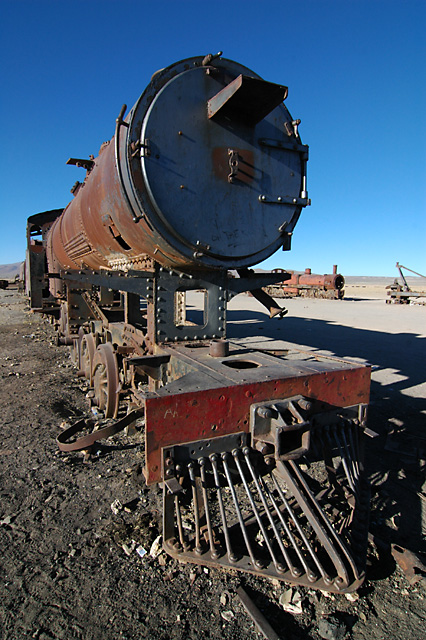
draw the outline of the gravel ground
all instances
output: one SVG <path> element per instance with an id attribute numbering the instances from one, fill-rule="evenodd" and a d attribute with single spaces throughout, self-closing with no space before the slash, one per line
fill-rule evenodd
<path id="1" fill-rule="evenodd" d="M 391 542 L 411 551 L 425 562 L 425 460 L 426 386 L 424 380 L 426 307 L 385 305 L 383 300 L 358 296 L 345 301 L 291 300 L 284 303 L 290 314 L 280 321 L 269 321 L 255 301 L 243 295 L 231 301 L 228 317 L 230 338 L 249 343 L 270 341 L 291 342 L 313 349 L 370 361 L 374 366 L 370 426 L 379 436 L 367 442 L 367 469 L 373 484 L 371 534 L 366 581 L 357 594 L 336 596 L 265 580 L 180 564 L 161 553 L 154 558 L 148 553 L 160 534 L 161 495 L 157 489 L 147 489 L 141 482 L 142 444 L 140 435 L 113 437 L 88 461 L 80 454 L 62 454 L 54 442 L 63 422 L 71 422 L 87 411 L 84 382 L 75 375 L 66 347 L 55 347 L 52 326 L 28 311 L 24 298 L 14 290 L 0 291 L 0 387 L 2 440 L 0 446 L 0 545 L 0 639 L 5 640 L 40 639 L 128 640 L 139 639 L 238 639 L 261 638 L 235 593 L 240 583 L 282 639 L 378 640 L 408 637 L 412 640 L 424 638 L 425 612 L 425 581 L 420 569 L 414 586 L 390 555 Z M 115 516 L 110 507 L 117 498 L 126 507 Z M 286 612 L 281 604 L 291 598 L 297 612 Z M 131 541 L 149 551 L 144 557 L 139 556 Z"/>

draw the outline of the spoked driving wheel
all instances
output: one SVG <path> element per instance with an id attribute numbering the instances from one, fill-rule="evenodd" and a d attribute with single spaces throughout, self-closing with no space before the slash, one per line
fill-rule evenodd
<path id="1" fill-rule="evenodd" d="M 118 365 L 116 356 L 113 349 L 112 344 L 109 342 L 98 346 L 93 359 L 93 365 L 92 374 L 96 405 L 104 412 L 106 418 L 114 418 L 117 416 L 119 400 L 119 386 Z"/>

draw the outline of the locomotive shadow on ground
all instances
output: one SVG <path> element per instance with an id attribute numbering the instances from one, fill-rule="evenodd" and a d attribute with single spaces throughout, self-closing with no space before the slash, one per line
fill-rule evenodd
<path id="1" fill-rule="evenodd" d="M 425 382 L 424 365 L 426 353 L 426 338 L 410 333 L 393 334 L 345 326 L 329 321 L 294 316 L 271 320 L 264 313 L 249 311 L 227 310 L 227 337 L 231 340 L 235 338 L 252 338 L 253 345 L 260 343 L 258 337 L 262 336 L 265 342 L 261 345 L 266 348 L 268 339 L 272 341 L 280 340 L 301 348 L 305 347 L 326 352 L 335 356 L 371 364 L 376 370 L 393 369 L 395 374 L 406 378 L 389 386 L 389 393 L 399 392 Z M 417 399 L 404 396 L 405 401 L 409 402 Z M 426 400 L 423 399 L 423 409 L 426 409 Z M 249 347 L 251 342 L 244 342 Z"/>
<path id="2" fill-rule="evenodd" d="M 375 373 L 388 369 L 401 380 L 385 385 L 372 379 L 369 427 L 380 435 L 366 441 L 366 470 L 372 482 L 372 506 L 370 530 L 384 544 L 379 553 L 379 566 L 374 566 L 367 576 L 372 580 L 393 573 L 394 563 L 390 554 L 390 544 L 395 543 L 416 553 L 426 551 L 422 537 L 422 514 L 420 493 L 423 480 L 419 454 L 423 457 L 426 446 L 425 421 L 426 398 L 403 395 L 405 390 L 425 382 L 424 367 L 426 347 L 426 338 L 412 333 L 391 334 L 383 332 L 340 325 L 330 321 L 291 316 L 272 320 L 265 314 L 251 311 L 227 310 L 227 336 L 230 340 L 238 338 L 253 338 L 244 342 L 244 347 L 259 344 L 259 336 L 263 348 L 267 348 L 269 341 L 281 340 L 297 347 L 325 351 L 331 355 L 371 364 Z M 390 451 L 385 448 L 390 430 L 395 432 L 396 451 Z M 406 445 L 407 436 L 416 444 L 417 448 Z M 385 523 L 392 518 L 395 523 L 395 530 Z"/>

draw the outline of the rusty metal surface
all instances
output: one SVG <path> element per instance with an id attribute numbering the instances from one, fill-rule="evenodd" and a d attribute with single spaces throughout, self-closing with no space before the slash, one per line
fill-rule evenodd
<path id="1" fill-rule="evenodd" d="M 47 297 L 46 292 L 48 285 L 45 279 L 46 238 L 54 222 L 61 214 L 63 210 L 57 209 L 44 212 L 30 216 L 27 221 L 27 245 L 25 265 L 25 288 L 26 294 L 30 299 L 31 307 L 37 308 L 41 308 Z M 52 294 L 55 295 L 61 291 L 61 283 L 55 280 L 55 286 L 51 286 Z"/>
<path id="2" fill-rule="evenodd" d="M 278 316 L 282 317 L 287 314 L 287 310 L 283 308 L 276 304 L 274 300 L 267 291 L 261 288 L 251 289 L 250 291 L 251 295 L 257 299 L 269 312 L 271 318 Z M 242 278 L 246 277 L 250 274 L 251 270 L 245 269 L 237 269 L 241 279 Z M 284 274 L 287 276 L 290 274 Z"/>
<path id="3" fill-rule="evenodd" d="M 295 349 L 269 352 L 231 344 L 225 340 L 227 303 L 236 294 L 249 290 L 273 315 L 285 313 L 263 288 L 290 278 L 286 284 L 299 290 L 342 291 L 343 279 L 335 268 L 332 275 L 299 274 L 257 274 L 246 269 L 281 248 L 289 249 L 293 229 L 304 206 L 310 205 L 306 185 L 307 146 L 301 143 L 298 119 L 293 120 L 283 102 L 287 88 L 267 83 L 238 63 L 220 58 L 220 54 L 183 60 L 156 73 L 132 110 L 121 107 L 112 141 L 102 144 L 98 157 L 72 158 L 68 162 L 86 169 L 86 178 L 72 187 L 73 200 L 64 210 L 30 218 L 28 230 L 29 273 L 33 308 L 49 312 L 58 332 L 58 344 L 69 345 L 78 373 L 87 379 L 92 413 L 116 421 L 99 431 L 81 436 L 88 423 L 80 420 L 57 439 L 62 451 L 78 450 L 117 432 L 139 415 L 145 415 L 145 475 L 147 484 L 164 484 L 164 547 L 170 555 L 193 562 L 236 569 L 337 592 L 355 590 L 363 580 L 369 490 L 362 471 L 362 444 L 369 395 L 370 367 Z M 203 301 L 198 307 L 185 299 L 188 291 Z M 239 279 L 227 270 L 237 270 Z"/>
<path id="4" fill-rule="evenodd" d="M 141 416 L 141 411 L 138 409 L 131 412 L 116 422 L 111 425 L 92 431 L 93 425 L 89 424 L 83 419 L 78 421 L 63 431 L 56 439 L 59 449 L 64 452 L 78 451 L 90 448 L 97 441 L 108 438 L 118 433 L 123 430 L 135 420 Z M 82 433 L 84 431 L 90 431 L 87 434 L 76 439 L 71 439 L 75 436 Z"/>
<path id="5" fill-rule="evenodd" d="M 270 295 L 274 297 L 290 297 L 297 296 L 335 298 L 342 299 L 344 296 L 344 287 L 345 281 L 343 276 L 337 273 L 337 268 L 334 264 L 333 274 L 312 274 L 310 269 L 305 269 L 305 273 L 297 273 L 280 269 L 273 270 L 273 274 L 281 272 L 288 277 L 280 283 L 268 286 L 267 290 Z"/>
<path id="6" fill-rule="evenodd" d="M 106 418 L 114 418 L 117 416 L 119 403 L 119 373 L 117 359 L 112 344 L 108 342 L 98 346 L 93 358 L 93 365 L 92 372 L 94 391 L 94 400 L 101 411 L 103 411 Z"/>
<path id="7" fill-rule="evenodd" d="M 394 280 L 393 284 L 387 286 L 387 296 L 386 303 L 388 304 L 392 303 L 401 304 L 410 304 L 410 298 L 416 299 L 426 297 L 426 291 L 413 291 L 409 286 L 403 273 L 402 269 L 409 271 L 422 279 L 426 280 L 426 276 L 419 273 L 402 265 L 400 265 L 397 261 L 396 266 L 400 274 L 403 284 L 399 283 L 398 279 Z"/>
<path id="8" fill-rule="evenodd" d="M 404 291 L 400 289 L 400 285 L 390 285 L 386 288 L 388 289 L 386 303 L 409 304 L 411 298 L 414 299 L 422 298 L 426 297 L 426 291 Z"/>
<path id="9" fill-rule="evenodd" d="M 187 362 L 187 368 L 181 376 L 145 399 L 146 423 L 146 475 L 148 483 L 160 482 L 161 476 L 161 448 L 175 444 L 177 432 L 181 442 L 190 442 L 201 437 L 210 438 L 239 431 L 249 433 L 250 405 L 259 402 L 295 396 L 299 394 L 329 406 L 345 407 L 362 403 L 367 404 L 369 399 L 370 368 L 351 363 L 331 362 L 325 358 L 321 363 L 292 360 L 287 362 L 263 353 L 252 352 L 245 357 L 232 355 L 225 359 L 209 358 L 208 364 L 202 361 L 204 349 L 197 347 L 189 357 L 190 349 L 174 347 L 165 350 L 170 353 L 178 355 L 180 364 Z"/>
<path id="10" fill-rule="evenodd" d="M 151 270 L 122 272 L 116 271 L 60 271 L 59 275 L 72 293 L 74 302 L 69 305 L 70 309 L 69 315 L 75 332 L 80 325 L 94 318 L 107 322 L 112 319 L 110 312 L 107 320 L 101 308 L 105 302 L 105 292 L 114 290 L 124 293 L 124 314 L 126 323 L 131 316 L 135 323 L 143 324 L 146 329 L 145 341 L 148 349 L 152 352 L 155 344 L 174 342 L 214 339 L 225 336 L 226 326 L 226 305 L 229 298 L 242 291 L 249 290 L 265 305 L 272 317 L 287 314 L 286 310 L 278 306 L 266 292 L 259 288 L 282 277 L 275 274 L 256 274 L 247 269 L 238 271 L 243 277 L 235 278 L 231 277 L 224 271 L 198 271 L 187 274 L 157 266 Z M 203 292 L 203 300 L 200 311 L 191 310 L 186 304 L 186 292 Z M 97 305 L 87 290 L 82 293 L 79 289 L 90 290 L 91 286 L 101 287 L 101 299 Z M 140 309 L 140 296 L 148 302 L 142 313 Z M 129 305 L 129 296 L 133 296 L 133 302 Z"/>
<path id="11" fill-rule="evenodd" d="M 412 270 L 398 263 L 397 261 L 396 266 L 400 274 L 403 284 L 399 283 L 398 279 L 394 280 L 393 284 L 387 286 L 387 296 L 386 303 L 388 304 L 392 303 L 401 304 L 410 304 L 410 298 L 417 300 L 417 299 L 426 297 L 426 291 L 413 291 L 409 286 L 401 269 L 404 269 L 413 273 L 423 279 L 426 279 L 426 276 Z"/>
<path id="12" fill-rule="evenodd" d="M 358 588 L 364 578 L 364 560 L 368 526 L 369 486 L 363 477 L 360 443 L 361 431 L 351 418 L 331 426 L 334 417 L 328 414 L 326 423 L 313 429 L 311 449 L 297 460 L 267 464 L 270 459 L 246 444 L 246 438 L 238 434 L 166 448 L 163 464 L 166 481 L 164 492 L 164 547 L 169 554 L 179 559 L 219 567 L 231 568 L 328 591 L 347 592 Z"/>
<path id="13" fill-rule="evenodd" d="M 323 287 L 325 289 L 341 289 L 344 285 L 344 279 L 342 275 L 334 273 L 321 275 L 317 274 L 312 274 L 310 269 L 306 269 L 304 273 L 298 274 L 290 271 L 291 277 L 281 284 L 285 286 L 303 285 Z"/>
<path id="14" fill-rule="evenodd" d="M 125 105 L 117 119 L 116 133 L 111 142 L 102 144 L 98 157 L 85 160 L 72 158 L 68 161 L 87 170 L 85 180 L 73 189 L 74 198 L 53 226 L 46 248 L 50 272 L 57 272 L 62 269 L 113 268 L 120 262 L 135 268 L 149 257 L 166 266 L 217 268 L 242 267 L 262 261 L 282 245 L 289 245 L 289 236 L 304 205 L 306 151 L 298 152 L 299 133 L 292 130 L 291 136 L 297 148 L 287 145 L 289 137 L 282 124 L 292 119 L 282 101 L 283 87 L 266 83 L 240 64 L 228 60 L 216 59 L 213 67 L 202 66 L 202 58 L 195 58 L 175 64 L 155 74 L 146 90 L 125 119 Z M 258 134 L 274 125 L 282 138 L 282 144 L 274 150 L 264 148 L 247 130 L 247 125 L 237 122 L 231 129 L 207 118 L 207 101 L 220 89 L 242 74 L 246 78 L 235 95 L 247 94 L 257 104 Z M 260 97 L 258 86 L 272 87 L 267 109 Z M 272 193 L 282 193 L 281 207 L 264 208 L 273 199 Z M 268 185 L 262 183 L 263 174 L 268 174 Z M 203 224 L 199 225 L 199 211 L 203 211 Z M 52 280 L 52 294 L 56 283 Z"/>
<path id="15" fill-rule="evenodd" d="M 396 544 L 391 544 L 391 552 L 393 557 L 404 573 L 407 579 L 411 585 L 415 585 L 422 582 L 426 587 L 426 566 L 421 562 L 420 558 L 410 551 Z"/>

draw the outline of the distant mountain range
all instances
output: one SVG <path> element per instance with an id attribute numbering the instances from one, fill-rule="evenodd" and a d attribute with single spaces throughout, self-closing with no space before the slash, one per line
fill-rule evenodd
<path id="1" fill-rule="evenodd" d="M 21 262 L 17 262 L 12 264 L 0 265 L 0 278 L 4 279 L 13 280 L 17 274 L 18 276 L 19 274 Z"/>
<path id="2" fill-rule="evenodd" d="M 347 285 L 354 284 L 368 284 L 373 285 L 389 284 L 399 275 L 397 272 L 392 276 L 383 276 L 379 277 L 371 276 L 344 276 Z M 21 262 L 18 262 L 10 264 L 0 265 L 0 278 L 10 280 L 14 280 L 15 276 L 19 274 Z M 407 281 L 410 285 L 415 284 L 422 284 L 424 287 L 425 280 L 414 276 L 406 276 Z M 267 271 L 256 267 L 253 271 L 261 273 L 266 273 Z M 304 273 L 295 271 L 295 273 Z M 313 269 L 312 273 L 316 273 Z"/>

